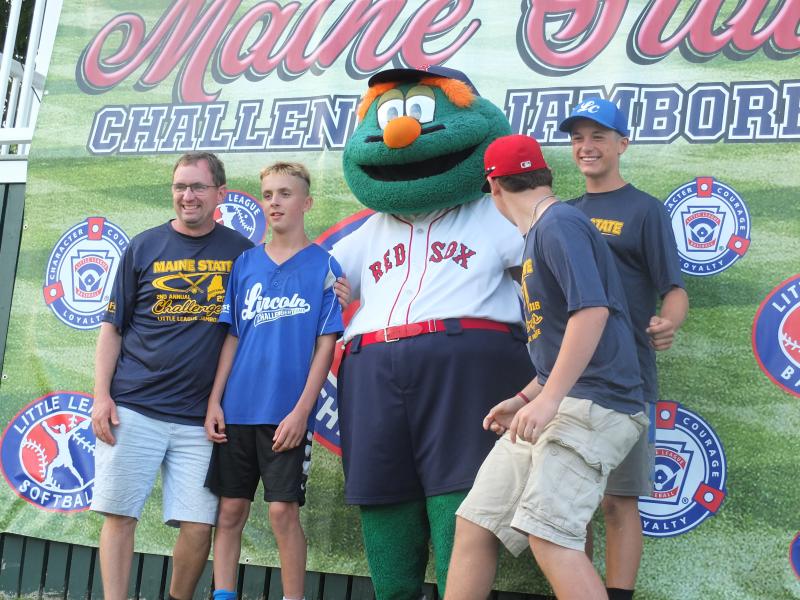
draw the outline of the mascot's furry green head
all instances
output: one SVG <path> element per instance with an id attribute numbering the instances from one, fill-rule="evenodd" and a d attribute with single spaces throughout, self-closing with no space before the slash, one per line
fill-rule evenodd
<path id="1" fill-rule="evenodd" d="M 349 187 L 360 202 L 378 212 L 402 214 L 420 213 L 470 202 L 480 197 L 483 183 L 483 153 L 493 140 L 510 133 L 508 121 L 500 109 L 478 95 L 473 85 L 463 73 L 444 67 L 432 67 L 427 71 L 408 69 L 393 69 L 379 73 L 370 79 L 369 88 L 358 109 L 359 123 L 346 145 L 343 156 L 343 171 Z"/>

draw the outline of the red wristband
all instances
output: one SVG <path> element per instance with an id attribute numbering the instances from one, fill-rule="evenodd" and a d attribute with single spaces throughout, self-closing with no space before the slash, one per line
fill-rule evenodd
<path id="1" fill-rule="evenodd" d="M 516 396 L 520 397 L 525 403 L 526 404 L 528 404 L 532 401 L 521 391 L 517 393 Z"/>

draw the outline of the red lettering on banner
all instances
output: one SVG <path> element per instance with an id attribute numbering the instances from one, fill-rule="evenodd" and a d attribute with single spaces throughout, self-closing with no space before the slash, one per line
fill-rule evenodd
<path id="1" fill-rule="evenodd" d="M 687 60 L 705 60 L 722 52 L 733 58 L 745 58 L 762 48 L 770 58 L 785 58 L 800 53 L 800 13 L 798 0 L 788 0 L 779 4 L 765 20 L 763 16 L 773 2 L 769 0 L 750 0 L 740 3 L 728 18 L 720 15 L 726 0 L 696 0 L 677 26 L 671 23 L 681 4 L 681 0 L 650 0 L 631 31 L 628 43 L 628 54 L 632 61 L 645 64 L 661 60 L 678 46 L 682 49 Z M 534 70 L 551 75 L 566 75 L 584 68 L 605 49 L 617 31 L 628 5 L 627 0 L 524 0 L 522 19 L 519 24 L 518 44 L 521 57 Z"/>
<path id="2" fill-rule="evenodd" d="M 241 0 L 213 0 L 207 8 L 205 0 L 174 0 L 148 35 L 143 17 L 134 13 L 124 13 L 116 16 L 103 27 L 85 49 L 79 61 L 76 76 L 79 84 L 87 93 L 102 93 L 116 86 L 149 61 L 148 66 L 137 82 L 137 87 L 148 88 L 159 84 L 177 70 L 174 92 L 176 102 L 208 102 L 216 99 L 220 92 L 207 92 L 203 82 L 213 59 L 212 77 L 225 84 L 246 73 L 250 79 L 258 80 L 277 70 L 280 76 L 292 78 L 314 68 L 329 68 L 349 46 L 348 71 L 365 76 L 397 58 L 408 65 L 439 64 L 453 56 L 474 34 L 480 26 L 480 20 L 467 22 L 450 43 L 437 50 L 425 51 L 426 44 L 454 30 L 465 18 L 473 6 L 473 0 L 427 0 L 398 28 L 396 22 L 408 4 L 407 0 L 355 0 L 347 5 L 313 50 L 309 46 L 321 20 L 326 16 L 335 0 L 314 0 L 304 10 L 297 1 L 282 5 L 274 1 L 259 2 L 232 25 L 231 20 L 241 4 Z M 121 35 L 123 41 L 106 57 L 103 52 Z M 400 33 L 391 41 L 386 38 L 390 29 L 399 29 Z M 253 42 L 244 47 L 256 28 L 260 28 Z"/>
<path id="3" fill-rule="evenodd" d="M 800 38 L 797 34 L 800 14 L 796 0 L 781 3 L 765 23 L 759 24 L 770 0 L 752 0 L 740 3 L 735 13 L 725 20 L 721 26 L 715 26 L 725 0 L 703 0 L 697 3 L 670 36 L 665 31 L 674 29 L 669 24 L 681 0 L 654 0 L 646 11 L 640 17 L 631 34 L 631 59 L 645 63 L 658 61 L 679 46 L 695 57 L 704 60 L 724 51 L 729 51 L 732 56 L 743 58 L 764 47 L 768 54 L 791 55 L 800 51 Z"/>
<path id="4" fill-rule="evenodd" d="M 520 56 L 534 70 L 553 75 L 572 73 L 586 66 L 609 44 L 620 24 L 628 3 L 626 0 L 526 0 L 523 19 L 520 23 Z M 559 25 L 553 33 L 549 31 L 554 25 Z"/>

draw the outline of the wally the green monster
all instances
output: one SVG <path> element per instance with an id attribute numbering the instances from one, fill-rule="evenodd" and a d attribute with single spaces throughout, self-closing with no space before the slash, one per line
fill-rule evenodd
<path id="1" fill-rule="evenodd" d="M 497 438 L 482 429 L 482 420 L 494 404 L 515 394 L 534 377 L 521 324 L 520 304 L 509 269 L 519 264 L 524 240 L 483 193 L 483 152 L 492 140 L 510 132 L 503 112 L 479 95 L 464 74 L 441 66 L 427 70 L 395 69 L 373 75 L 359 109 L 360 122 L 343 151 L 344 175 L 359 202 L 376 211 L 359 229 L 332 247 L 350 282 L 352 298 L 361 302 L 345 333 L 346 347 L 337 382 L 346 502 L 359 505 L 367 558 L 378 600 L 418 600 L 432 544 L 439 590 L 443 594 L 454 535 L 455 512 L 473 482 L 478 468 Z"/>

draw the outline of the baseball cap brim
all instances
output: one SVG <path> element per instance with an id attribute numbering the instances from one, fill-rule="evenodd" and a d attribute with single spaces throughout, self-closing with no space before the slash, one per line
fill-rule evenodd
<path id="1" fill-rule="evenodd" d="M 368 80 L 368 86 L 371 87 L 379 83 L 392 82 L 409 82 L 418 81 L 425 77 L 444 77 L 461 81 L 469 86 L 474 93 L 479 96 L 477 89 L 468 77 L 462 72 L 448 67 L 438 66 L 431 66 L 427 70 L 408 68 L 395 68 L 382 71 L 375 74 Z"/>
<path id="2" fill-rule="evenodd" d="M 629 132 L 626 130 L 620 130 L 612 124 L 610 124 L 602 120 L 585 115 L 575 115 L 567 118 L 559 124 L 558 129 L 563 132 L 570 133 L 575 122 L 581 120 L 588 120 L 597 123 L 607 129 L 615 131 L 624 137 L 629 137 Z"/>

